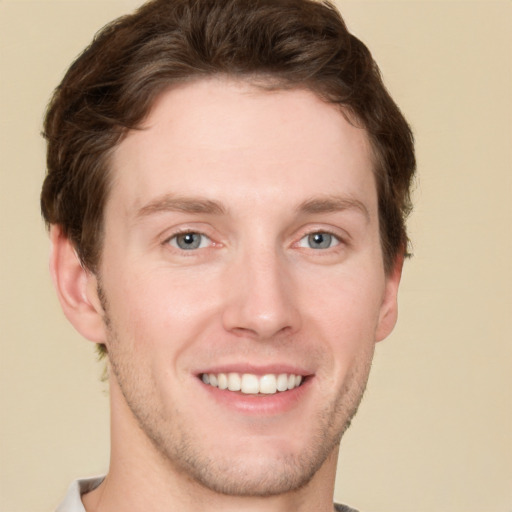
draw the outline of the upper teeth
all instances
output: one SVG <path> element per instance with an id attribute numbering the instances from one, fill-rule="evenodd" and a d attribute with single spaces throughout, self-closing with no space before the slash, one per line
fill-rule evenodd
<path id="1" fill-rule="evenodd" d="M 301 384 L 303 376 L 291 374 L 267 374 L 262 376 L 258 376 L 254 374 L 224 373 L 215 374 L 211 373 L 203 373 L 201 377 L 203 382 L 212 386 L 233 391 L 240 391 L 246 394 L 274 394 L 278 391 L 282 392 L 293 389 Z"/>

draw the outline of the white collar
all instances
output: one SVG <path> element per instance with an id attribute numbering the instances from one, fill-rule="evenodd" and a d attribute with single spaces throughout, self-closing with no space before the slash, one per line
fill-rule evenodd
<path id="1" fill-rule="evenodd" d="M 94 477 L 76 480 L 69 486 L 67 493 L 63 501 L 57 508 L 55 512 L 86 512 L 83 504 L 81 498 L 82 495 L 93 490 L 99 486 L 105 478 L 103 475 L 99 477 Z"/>

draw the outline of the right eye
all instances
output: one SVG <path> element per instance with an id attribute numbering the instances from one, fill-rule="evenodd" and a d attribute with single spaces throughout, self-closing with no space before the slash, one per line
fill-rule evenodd
<path id="1" fill-rule="evenodd" d="M 205 235 L 200 233 L 194 232 L 183 232 L 185 233 L 180 233 L 173 236 L 167 242 L 172 246 L 178 249 L 188 251 L 192 250 L 201 249 L 207 247 L 211 244 L 211 240 Z"/>

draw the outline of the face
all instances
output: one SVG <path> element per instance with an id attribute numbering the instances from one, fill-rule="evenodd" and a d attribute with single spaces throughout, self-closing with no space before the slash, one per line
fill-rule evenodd
<path id="1" fill-rule="evenodd" d="M 368 140 L 364 130 L 352 126 L 337 109 L 304 90 L 265 92 L 244 83 L 213 79 L 182 86 L 162 94 L 141 130 L 130 132 L 113 156 L 113 185 L 105 210 L 105 236 L 99 278 L 106 325 L 105 336 L 111 367 L 113 406 L 113 441 L 130 449 L 141 443 L 141 432 L 164 467 L 216 492 L 241 495 L 272 495 L 305 486 L 332 459 L 342 434 L 356 410 L 366 383 L 375 342 L 388 334 L 395 322 L 396 275 L 385 276 L 380 245 L 376 189 Z"/>

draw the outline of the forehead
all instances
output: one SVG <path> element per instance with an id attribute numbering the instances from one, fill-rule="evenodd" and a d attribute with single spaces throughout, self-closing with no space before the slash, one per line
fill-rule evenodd
<path id="1" fill-rule="evenodd" d="M 375 190 L 370 147 L 366 131 L 351 124 L 337 106 L 326 103 L 311 91 L 300 89 L 265 91 L 246 82 L 215 78 L 181 85 L 168 90 L 159 97 L 140 129 L 131 131 L 116 149 L 113 158 L 113 195 L 130 209 L 136 210 L 163 193 L 175 193 L 191 196 L 199 195 L 221 201 L 235 202 L 237 198 L 246 201 L 267 201 L 271 204 L 302 201 L 304 197 L 334 193 L 353 195 L 366 202 L 373 203 Z"/>

